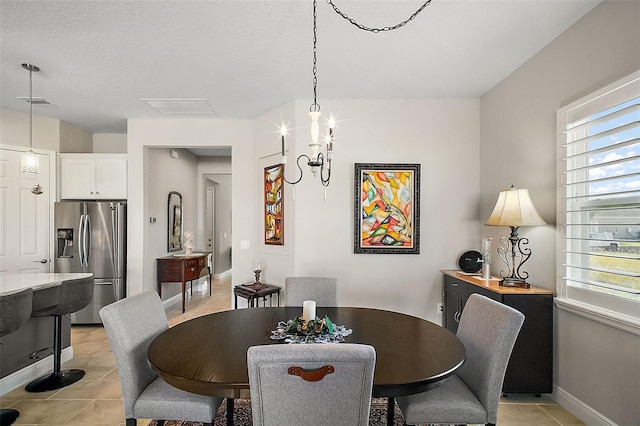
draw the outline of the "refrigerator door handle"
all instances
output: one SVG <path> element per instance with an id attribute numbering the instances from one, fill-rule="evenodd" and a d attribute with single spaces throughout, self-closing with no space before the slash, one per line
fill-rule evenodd
<path id="1" fill-rule="evenodd" d="M 85 262 L 85 266 L 89 268 L 89 259 L 91 252 L 90 253 L 91 241 L 91 227 L 90 216 L 86 215 L 84 235 L 85 242 L 84 240 Z"/>
<path id="2" fill-rule="evenodd" d="M 80 216 L 80 220 L 78 230 L 78 252 L 80 259 L 80 267 L 84 267 L 85 264 L 84 259 L 84 249 L 83 244 L 84 236 L 83 238 L 84 226 L 84 222 L 85 216 L 86 215 L 82 214 Z"/>
<path id="3" fill-rule="evenodd" d="M 116 210 L 117 206 L 112 204 L 110 208 L 111 212 L 111 233 L 113 243 L 112 248 L 113 253 L 112 254 L 114 260 L 113 263 L 113 277 L 120 277 L 120 271 L 118 266 L 118 262 L 119 256 L 118 257 L 119 242 L 119 236 L 116 231 L 118 229 L 118 225 L 119 217 Z M 120 300 L 117 297 L 116 300 Z"/>

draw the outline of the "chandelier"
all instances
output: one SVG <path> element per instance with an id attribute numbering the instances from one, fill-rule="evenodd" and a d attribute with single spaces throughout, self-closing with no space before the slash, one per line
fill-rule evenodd
<path id="1" fill-rule="evenodd" d="M 310 156 L 303 154 L 298 157 L 296 161 L 296 165 L 300 171 L 300 176 L 297 180 L 291 181 L 287 180 L 283 173 L 283 180 L 289 184 L 294 185 L 300 182 L 303 176 L 303 170 L 300 164 L 301 159 L 305 158 L 314 178 L 319 174 L 322 185 L 326 187 L 329 185 L 331 176 L 331 164 L 333 153 L 333 130 L 335 126 L 335 120 L 332 115 L 329 120 L 328 132 L 325 142 L 326 150 L 324 154 L 321 151 L 321 144 L 319 140 L 320 133 L 318 120 L 323 115 L 320 111 L 320 106 L 317 101 L 317 0 L 313 0 L 313 101 L 310 107 L 311 129 Z M 281 128 L 281 138 L 282 142 L 281 153 L 281 161 L 285 165 L 287 161 L 285 137 L 287 133 L 287 129 L 284 124 Z"/>
<path id="2" fill-rule="evenodd" d="M 322 115 L 320 111 L 320 106 L 317 101 L 317 0 L 313 0 L 313 101 L 310 107 L 311 129 L 310 155 L 302 154 L 296 159 L 296 164 L 300 172 L 299 178 L 292 181 L 286 179 L 283 168 L 283 179 L 287 184 L 295 185 L 303 179 L 303 170 L 299 162 L 304 158 L 309 166 L 314 177 L 319 175 L 321 183 L 325 188 L 325 200 L 326 198 L 326 189 L 329 185 L 331 177 L 331 165 L 333 154 L 333 150 L 335 119 L 331 115 L 328 121 L 328 129 L 325 139 L 326 152 L 321 152 L 320 133 L 318 121 Z M 341 11 L 332 0 L 326 1 L 338 15 L 361 30 L 375 33 L 386 32 L 398 29 L 404 26 L 412 20 L 430 4 L 432 0 L 427 0 L 408 18 L 393 26 L 379 27 L 370 27 L 361 24 Z M 287 133 L 287 127 L 283 124 L 280 129 L 281 137 L 281 162 L 284 166 L 287 162 L 285 137 Z"/>

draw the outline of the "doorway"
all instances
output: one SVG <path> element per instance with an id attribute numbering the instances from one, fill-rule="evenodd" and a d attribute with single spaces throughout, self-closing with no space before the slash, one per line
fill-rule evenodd
<path id="1" fill-rule="evenodd" d="M 205 210 L 205 229 L 206 251 L 213 253 L 215 253 L 214 240 L 215 242 L 215 187 L 207 185 L 206 191 Z M 212 261 L 210 266 L 212 272 L 215 271 L 215 256 L 212 256 Z"/>
<path id="2" fill-rule="evenodd" d="M 210 237 L 211 245 L 209 249 L 212 253 L 213 263 L 213 272 L 216 279 L 223 278 L 231 273 L 231 246 L 232 238 L 231 234 L 232 224 L 231 205 L 232 207 L 231 174 L 223 173 L 205 173 L 203 177 L 203 204 L 202 229 L 204 242 L 208 246 Z"/>

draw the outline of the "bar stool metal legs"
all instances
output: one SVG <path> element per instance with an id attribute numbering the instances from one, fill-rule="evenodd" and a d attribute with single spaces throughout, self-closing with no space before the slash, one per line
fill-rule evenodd
<path id="1" fill-rule="evenodd" d="M 54 334 L 55 338 L 54 347 L 54 370 L 50 375 L 39 378 L 31 382 L 26 386 L 25 390 L 29 392 L 45 392 L 62 388 L 72 384 L 80 380 L 85 375 L 85 371 L 78 369 L 73 369 L 61 371 L 62 334 L 62 315 L 56 315 L 54 318 L 55 323 L 54 328 Z"/>
<path id="2" fill-rule="evenodd" d="M 44 392 L 59 389 L 70 385 L 80 380 L 85 374 L 84 370 L 74 369 L 61 371 L 61 364 L 63 324 L 63 316 L 78 311 L 88 305 L 93 298 L 94 286 L 94 277 L 65 281 L 61 283 L 59 299 L 56 305 L 32 312 L 32 317 L 39 317 L 54 316 L 54 368 L 51 374 L 37 379 L 29 383 L 24 389 L 29 392 Z"/>
<path id="3" fill-rule="evenodd" d="M 14 409 L 1 409 L 0 412 L 0 426 L 8 426 L 12 424 L 16 421 L 19 416 L 19 411 Z"/>

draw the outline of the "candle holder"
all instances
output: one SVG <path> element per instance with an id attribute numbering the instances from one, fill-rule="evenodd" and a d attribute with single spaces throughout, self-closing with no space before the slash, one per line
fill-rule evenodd
<path id="1" fill-rule="evenodd" d="M 482 275 L 482 280 L 491 280 L 492 276 L 491 275 L 491 244 L 492 238 L 484 238 L 482 247 L 483 251 L 482 256 L 483 254 Z"/>
<path id="2" fill-rule="evenodd" d="M 265 287 L 265 285 L 260 282 L 261 268 L 261 267 L 260 263 L 256 262 L 254 262 L 252 268 L 255 278 L 255 282 L 248 286 L 255 290 L 258 289 Z"/>

